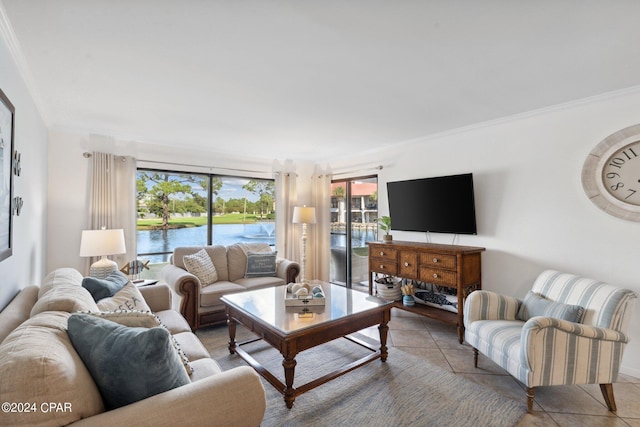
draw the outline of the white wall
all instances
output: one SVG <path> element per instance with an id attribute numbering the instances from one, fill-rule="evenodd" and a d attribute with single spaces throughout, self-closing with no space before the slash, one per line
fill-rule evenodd
<path id="1" fill-rule="evenodd" d="M 458 236 L 457 244 L 485 247 L 482 265 L 483 288 L 523 297 L 538 273 L 547 268 L 557 269 L 602 280 L 640 292 L 638 269 L 640 262 L 640 223 L 622 220 L 604 213 L 587 199 L 581 185 L 581 170 L 587 155 L 596 144 L 609 135 L 623 128 L 640 122 L 640 90 L 636 89 L 485 125 L 396 147 L 392 150 L 373 153 L 357 161 L 384 165 L 379 175 L 379 207 L 381 214 L 388 213 L 386 182 L 405 179 L 473 172 L 478 226 L 478 236 Z M 640 329 L 634 327 L 640 320 L 640 301 L 632 317 L 631 338 L 623 360 L 623 371 L 640 378 Z M 394 239 L 424 242 L 429 237 L 423 233 L 394 231 Z M 452 243 L 454 235 L 430 233 L 431 242 Z M 345 166 L 334 164 L 334 169 Z"/>
<path id="2" fill-rule="evenodd" d="M 4 307 L 15 295 L 19 290 L 30 284 L 39 284 L 44 274 L 46 231 L 45 227 L 46 207 L 47 151 L 47 133 L 42 119 L 18 71 L 4 39 L 0 36 L 0 87 L 15 107 L 15 149 L 21 153 L 21 175 L 14 178 L 14 195 L 22 197 L 25 202 L 20 216 L 13 216 L 13 255 L 0 262 L 0 308 Z"/>

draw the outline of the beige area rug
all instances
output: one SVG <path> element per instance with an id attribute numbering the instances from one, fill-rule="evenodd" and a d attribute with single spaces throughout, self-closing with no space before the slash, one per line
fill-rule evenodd
<path id="1" fill-rule="evenodd" d="M 267 409 L 261 427 L 282 426 L 334 426 L 342 425 L 375 427 L 380 426 L 430 426 L 465 427 L 473 425 L 491 427 L 515 426 L 525 413 L 521 405 L 482 386 L 468 381 L 414 356 L 395 348 L 390 348 L 386 364 L 376 360 L 297 397 L 291 410 L 287 409 L 282 395 L 263 379 L 267 397 Z M 303 352 L 298 355 L 294 385 L 303 384 L 364 356 L 370 351 L 345 339 L 340 339 Z M 211 354 L 225 370 L 247 364 L 237 355 L 230 355 L 227 348 L 228 335 L 226 327 L 213 327 L 200 330 L 196 332 Z M 243 347 L 284 383 L 284 378 L 281 355 L 262 340 Z M 251 337 L 251 333 L 238 326 L 238 341 Z M 358 336 L 360 339 L 374 343 L 368 337 Z"/>

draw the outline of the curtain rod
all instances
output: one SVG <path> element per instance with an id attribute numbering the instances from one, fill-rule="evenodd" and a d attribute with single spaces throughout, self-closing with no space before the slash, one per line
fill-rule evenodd
<path id="1" fill-rule="evenodd" d="M 193 164 L 181 163 L 161 161 L 147 160 L 141 159 L 137 159 L 137 161 L 149 163 L 168 165 L 176 166 L 193 167 L 201 168 L 206 169 L 219 169 L 231 171 L 250 173 L 256 173 L 269 174 L 273 171 L 265 171 L 244 169 L 213 166 L 205 166 Z M 92 157 L 92 154 L 88 152 L 84 152 L 83 155 L 86 159 Z M 119 157 L 125 157 L 123 156 L 116 156 Z"/>
<path id="2" fill-rule="evenodd" d="M 265 171 L 244 169 L 234 168 L 206 166 L 191 164 L 160 161 L 137 159 L 138 161 L 143 162 L 158 164 L 170 165 L 177 166 L 194 167 L 206 169 L 219 169 L 239 172 L 252 173 L 258 173 L 269 174 L 274 172 L 272 171 Z M 374 170 L 382 170 L 384 165 L 376 165 L 378 166 L 363 169 L 346 171 L 342 172 L 335 172 L 331 175 L 339 175 L 350 174 L 369 171 L 373 169 Z M 93 155 L 88 152 L 84 152 L 83 155 L 85 158 L 89 158 Z M 116 156 L 120 157 L 124 158 L 124 156 Z"/>
<path id="3" fill-rule="evenodd" d="M 382 170 L 383 168 L 383 166 L 381 165 L 377 165 L 377 166 L 369 168 L 340 172 L 334 172 L 333 175 L 340 175 L 357 173 L 369 171 L 373 169 L 376 170 Z"/>

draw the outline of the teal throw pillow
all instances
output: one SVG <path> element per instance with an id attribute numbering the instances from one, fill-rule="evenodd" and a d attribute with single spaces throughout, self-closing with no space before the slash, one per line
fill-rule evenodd
<path id="1" fill-rule="evenodd" d="M 533 292 L 529 291 L 523 301 L 516 316 L 518 320 L 526 321 L 531 318 L 537 316 L 542 316 L 555 318 L 579 323 L 581 322 L 584 310 L 583 307 L 576 305 L 571 305 L 553 301 L 545 298 Z"/>
<path id="2" fill-rule="evenodd" d="M 89 291 L 96 302 L 104 298 L 111 297 L 124 287 L 129 281 L 128 277 L 119 271 L 115 271 L 106 277 L 107 278 L 100 279 L 92 277 L 84 277 L 81 285 Z"/>
<path id="3" fill-rule="evenodd" d="M 276 265 L 277 252 L 247 252 L 247 267 L 245 275 L 246 278 L 257 277 L 276 276 Z"/>
<path id="4" fill-rule="evenodd" d="M 105 319 L 86 314 L 75 313 L 68 318 L 68 333 L 74 347 L 91 374 L 102 396 L 107 410 L 114 409 L 190 383 L 189 378 L 177 353 L 174 348 L 169 331 L 161 327 L 148 328 L 123 326 Z"/>

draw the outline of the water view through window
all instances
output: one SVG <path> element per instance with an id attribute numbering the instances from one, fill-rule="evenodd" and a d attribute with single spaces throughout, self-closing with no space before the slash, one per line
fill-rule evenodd
<path id="1" fill-rule="evenodd" d="M 138 252 L 142 254 L 157 253 L 171 253 L 176 246 L 207 245 L 207 226 L 199 226 L 198 227 L 163 230 L 137 230 L 137 237 Z M 213 224 L 214 244 L 219 245 L 229 245 L 240 242 L 264 242 L 275 246 L 275 223 L 246 224 Z M 150 259 L 152 263 L 164 262 L 168 259 L 168 255 L 147 255 L 144 259 Z"/>
<path id="2" fill-rule="evenodd" d="M 377 176 L 352 179 L 334 180 L 331 185 L 331 201 L 330 282 L 356 288 L 368 286 L 368 247 L 367 242 L 377 240 L 378 195 Z"/>
<path id="3" fill-rule="evenodd" d="M 227 245 L 239 242 L 262 242 L 275 245 L 275 197 L 273 180 L 201 174 L 187 174 L 178 172 L 140 169 L 137 173 L 137 201 L 138 207 L 137 230 L 137 251 L 139 257 L 150 260 L 152 264 L 166 262 L 173 249 L 180 246 L 220 244 Z"/>

